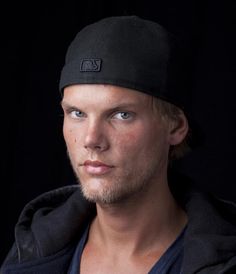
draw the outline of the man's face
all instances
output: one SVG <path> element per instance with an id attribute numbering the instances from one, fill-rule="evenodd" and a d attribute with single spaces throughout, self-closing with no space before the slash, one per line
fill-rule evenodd
<path id="1" fill-rule="evenodd" d="M 80 182 L 83 193 L 85 197 L 94 202 L 101 203 L 116 203 L 124 200 L 144 191 L 160 181 L 166 174 L 166 170 L 168 158 L 169 143 L 168 136 L 168 126 L 159 115 L 157 110 L 155 109 L 152 97 L 143 93 L 128 89 L 110 85 L 97 85 L 81 84 L 79 85 L 73 85 L 65 88 L 62 102 L 62 106 L 64 111 L 64 124 L 63 131 L 69 155 L 74 171 Z"/>

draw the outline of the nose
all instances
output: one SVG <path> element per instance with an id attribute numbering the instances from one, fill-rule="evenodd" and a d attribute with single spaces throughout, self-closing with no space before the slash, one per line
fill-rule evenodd
<path id="1" fill-rule="evenodd" d="M 84 148 L 88 150 L 99 152 L 101 152 L 107 150 L 109 147 L 109 142 L 107 137 L 106 134 L 105 128 L 102 123 L 96 120 L 94 121 L 92 121 L 88 122 L 88 124 L 86 134 L 84 140 Z"/>

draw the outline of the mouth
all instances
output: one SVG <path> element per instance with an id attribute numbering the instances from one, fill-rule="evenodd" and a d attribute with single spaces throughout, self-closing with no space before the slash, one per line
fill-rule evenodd
<path id="1" fill-rule="evenodd" d="M 86 172 L 87 173 L 91 175 L 103 175 L 111 171 L 112 168 L 114 168 L 114 166 L 105 164 L 105 163 L 98 161 L 94 161 L 86 160 L 83 164 L 83 166 Z"/>

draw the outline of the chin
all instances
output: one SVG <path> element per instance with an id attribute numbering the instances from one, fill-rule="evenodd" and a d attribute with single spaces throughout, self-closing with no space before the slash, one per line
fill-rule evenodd
<path id="1" fill-rule="evenodd" d="M 124 201 L 131 199 L 137 194 L 142 190 L 140 188 L 139 192 L 137 189 L 132 191 L 131 190 L 127 190 L 127 188 L 122 189 L 112 188 L 111 187 L 105 188 L 93 189 L 86 187 L 81 186 L 81 188 L 84 196 L 88 201 L 99 204 L 108 205 L 124 203 Z"/>
<path id="2" fill-rule="evenodd" d="M 111 204 L 116 203 L 120 200 L 121 200 L 123 195 L 116 190 L 111 188 L 112 187 L 106 187 L 100 183 L 97 182 L 96 184 L 81 184 L 81 189 L 84 197 L 89 201 L 94 203 L 103 204 Z"/>

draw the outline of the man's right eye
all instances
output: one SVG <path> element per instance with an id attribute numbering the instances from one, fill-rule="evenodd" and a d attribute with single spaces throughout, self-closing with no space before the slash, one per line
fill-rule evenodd
<path id="1" fill-rule="evenodd" d="M 70 113 L 71 118 L 77 119 L 80 118 L 84 118 L 85 116 L 86 115 L 82 112 L 78 110 L 72 110 Z"/>

